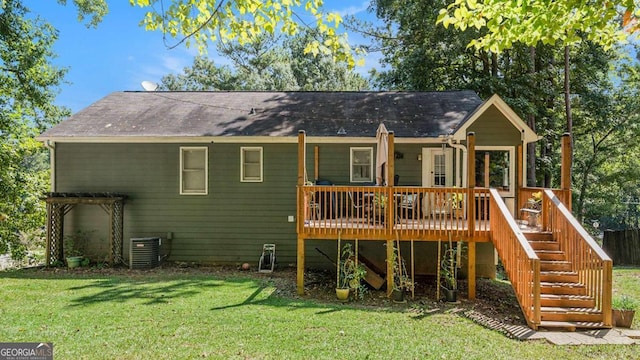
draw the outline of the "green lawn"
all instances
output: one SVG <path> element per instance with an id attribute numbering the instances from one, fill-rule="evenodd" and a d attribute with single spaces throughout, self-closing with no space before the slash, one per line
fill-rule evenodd
<path id="1" fill-rule="evenodd" d="M 484 328 L 461 316 L 448 312 L 424 313 L 419 307 L 405 308 L 372 309 L 335 303 L 321 304 L 309 299 L 285 298 L 277 295 L 278 291 L 268 279 L 253 278 L 238 272 L 236 278 L 222 278 L 213 271 L 188 272 L 170 271 L 135 272 L 121 271 L 75 273 L 64 270 L 24 270 L 0 273 L 0 342 L 54 342 L 55 359 L 146 359 L 233 358 L 252 359 L 325 358 L 374 359 L 381 358 L 404 359 L 581 359 L 590 358 L 613 359 L 632 359 L 640 357 L 640 346 L 554 346 L 540 341 L 524 342 L 508 339 L 501 334 Z M 640 269 L 615 269 L 615 289 L 640 299 Z"/>

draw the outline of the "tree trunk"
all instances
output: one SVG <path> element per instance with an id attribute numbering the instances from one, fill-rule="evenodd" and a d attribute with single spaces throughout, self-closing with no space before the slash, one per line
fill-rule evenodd
<path id="1" fill-rule="evenodd" d="M 527 146 L 527 185 L 535 187 L 536 185 L 536 143 L 529 143 Z M 536 49 L 532 46 L 530 49 L 530 63 L 529 72 L 532 89 L 535 88 L 534 78 L 536 70 Z M 529 114 L 528 119 L 528 125 L 535 133 L 536 129 L 536 119 L 535 114 Z M 533 98 L 532 101 L 536 101 Z"/>
<path id="2" fill-rule="evenodd" d="M 570 87 L 570 49 L 568 45 L 566 45 L 564 53 L 564 80 L 565 104 L 566 118 L 567 124 L 566 131 L 569 135 L 571 143 L 573 144 L 572 129 L 572 115 L 571 110 Z M 569 175 L 571 179 L 572 170 L 571 172 L 573 161 L 573 155 L 571 153 L 569 163 Z M 573 146 L 570 147 L 573 149 Z"/>

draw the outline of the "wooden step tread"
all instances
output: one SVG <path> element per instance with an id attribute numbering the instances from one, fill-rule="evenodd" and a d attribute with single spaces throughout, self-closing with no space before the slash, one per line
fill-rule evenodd
<path id="1" fill-rule="evenodd" d="M 560 244 L 558 242 L 554 241 L 542 241 L 530 240 L 528 241 L 533 250 L 535 251 L 544 250 L 548 250 L 559 251 Z"/>
<path id="2" fill-rule="evenodd" d="M 548 231 L 540 231 L 523 229 L 522 232 L 524 235 L 541 236 L 551 236 L 552 234 L 552 232 Z"/>
<path id="3" fill-rule="evenodd" d="M 593 298 L 592 296 L 586 295 L 563 294 L 541 294 L 541 298 L 550 299 L 564 299 L 585 300 L 592 300 Z"/>
<path id="4" fill-rule="evenodd" d="M 539 255 L 565 255 L 565 252 L 560 250 L 555 250 L 542 249 L 538 250 L 534 250 L 535 253 Z"/>
<path id="5" fill-rule="evenodd" d="M 540 283 L 541 287 L 560 287 L 579 288 L 585 288 L 585 285 L 581 283 L 573 282 L 542 282 Z"/>
<path id="6" fill-rule="evenodd" d="M 544 306 L 540 308 L 541 313 L 562 313 L 567 314 L 574 313 L 578 313 L 585 314 L 583 313 L 594 314 L 601 314 L 602 312 L 595 308 L 590 308 L 568 307 L 544 307 Z"/>
<path id="7" fill-rule="evenodd" d="M 534 251 L 539 258 L 543 261 L 547 260 L 564 261 L 565 261 L 567 257 L 565 253 L 565 252 L 558 250 L 551 250 L 537 249 L 539 250 L 534 249 Z"/>
<path id="8" fill-rule="evenodd" d="M 542 321 L 538 326 L 539 328 L 554 329 L 559 329 L 557 328 L 565 329 L 570 331 L 574 331 L 577 329 L 600 329 L 611 328 L 610 326 L 606 326 L 601 322 L 582 322 L 560 321 Z"/>
<path id="9" fill-rule="evenodd" d="M 543 275 L 578 275 L 578 273 L 573 271 L 567 271 L 553 270 L 549 270 L 547 271 L 540 271 L 540 274 Z"/>
<path id="10" fill-rule="evenodd" d="M 524 235 L 526 239 L 535 241 L 536 240 L 552 240 L 554 235 L 550 232 L 535 232 L 523 231 L 523 235 Z"/>

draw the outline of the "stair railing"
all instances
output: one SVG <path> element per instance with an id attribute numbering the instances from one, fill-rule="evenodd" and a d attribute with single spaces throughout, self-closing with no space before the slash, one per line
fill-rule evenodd
<path id="1" fill-rule="evenodd" d="M 540 260 L 518 226 L 512 215 L 496 189 L 490 189 L 490 224 L 492 241 L 503 263 L 507 275 L 511 283 L 525 317 L 530 327 L 536 330 L 541 321 L 540 306 Z"/>
<path id="2" fill-rule="evenodd" d="M 580 283 L 584 284 L 588 295 L 594 298 L 596 303 L 596 309 L 603 313 L 603 325 L 611 327 L 612 321 L 611 315 L 612 291 L 612 261 L 602 249 L 586 231 L 552 190 L 545 190 L 543 197 L 543 211 L 548 219 L 548 229 L 552 232 L 554 240 L 558 242 L 561 250 L 565 252 L 567 259 L 572 265 L 572 270 L 578 274 Z"/>

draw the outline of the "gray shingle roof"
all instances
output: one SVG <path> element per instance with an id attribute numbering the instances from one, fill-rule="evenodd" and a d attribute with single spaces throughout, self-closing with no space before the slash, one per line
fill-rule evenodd
<path id="1" fill-rule="evenodd" d="M 109 95 L 70 117 L 58 125 L 42 134 L 40 138 L 91 137 L 169 137 L 226 136 L 296 136 L 299 130 L 305 130 L 308 136 L 338 136 L 338 129 L 343 128 L 349 137 L 374 136 L 379 123 L 383 122 L 398 137 L 434 137 L 450 133 L 460 125 L 482 104 L 482 100 L 472 91 L 450 91 L 446 92 L 117 92 Z"/>

